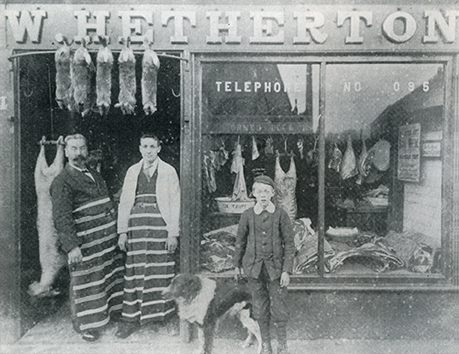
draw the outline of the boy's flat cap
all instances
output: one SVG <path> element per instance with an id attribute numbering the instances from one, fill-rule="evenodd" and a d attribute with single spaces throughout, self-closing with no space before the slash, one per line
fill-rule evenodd
<path id="1" fill-rule="evenodd" d="M 276 185 L 272 178 L 268 177 L 270 176 L 262 175 L 261 175 L 254 178 L 254 183 L 260 183 L 269 185 L 273 188 L 276 189 Z"/>

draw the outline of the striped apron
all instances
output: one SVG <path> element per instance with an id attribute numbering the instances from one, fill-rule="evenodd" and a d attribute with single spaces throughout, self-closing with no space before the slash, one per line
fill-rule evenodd
<path id="1" fill-rule="evenodd" d="M 100 328 L 109 322 L 111 312 L 122 309 L 124 261 L 123 254 L 116 249 L 117 245 L 116 212 L 110 199 L 106 197 L 99 199 L 93 200 L 78 207 L 73 213 L 83 258 L 81 262 L 77 264 L 69 265 L 71 280 L 70 288 L 71 306 L 74 323 L 81 331 Z"/>
<path id="2" fill-rule="evenodd" d="M 123 306 L 123 320 L 130 322 L 138 321 L 143 324 L 149 321 L 161 321 L 175 311 L 174 303 L 163 299 L 160 292 L 167 287 L 175 275 L 175 255 L 166 251 L 166 240 L 168 235 L 166 224 L 159 211 L 156 201 L 156 184 L 157 170 L 149 181 L 142 171 L 139 175 L 137 193 L 134 205 L 130 214 L 128 230 L 128 237 Z"/>

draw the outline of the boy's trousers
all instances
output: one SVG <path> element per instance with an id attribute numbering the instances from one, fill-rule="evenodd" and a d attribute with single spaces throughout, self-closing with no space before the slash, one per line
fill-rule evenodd
<path id="1" fill-rule="evenodd" d="M 248 283 L 252 296 L 253 310 L 254 318 L 259 322 L 268 324 L 271 322 L 277 326 L 285 326 L 288 320 L 287 295 L 287 287 L 280 287 L 280 278 L 273 280 L 271 280 L 264 264 L 263 265 L 259 277 L 257 278 L 248 277 Z"/>

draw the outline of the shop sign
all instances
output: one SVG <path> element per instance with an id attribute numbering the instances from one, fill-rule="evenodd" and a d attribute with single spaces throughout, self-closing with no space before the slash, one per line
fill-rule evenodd
<path id="1" fill-rule="evenodd" d="M 274 121 L 256 122 L 257 117 L 245 117 L 245 119 L 239 117 L 235 120 L 230 119 L 227 121 L 218 121 L 204 124 L 203 129 L 206 133 L 225 134 L 229 133 L 236 134 L 303 134 L 310 133 L 312 129 L 312 122 L 299 120 L 296 122 Z M 242 123 L 241 120 L 245 120 L 247 123 Z"/>
<path id="2" fill-rule="evenodd" d="M 457 51 L 458 24 L 459 7 L 409 6 L 405 8 L 379 5 L 345 6 L 273 6 L 259 7 L 252 5 L 239 7 L 233 5 L 197 6 L 178 6 L 172 9 L 170 5 L 116 5 L 116 9 L 108 11 L 105 5 L 61 5 L 43 4 L 38 7 L 30 5 L 4 5 L 1 11 L 6 21 L 6 39 L 17 44 L 37 44 L 50 45 L 56 33 L 61 33 L 77 43 L 84 37 L 97 44 L 97 36 L 109 36 L 115 46 L 124 38 L 130 37 L 133 44 L 141 44 L 145 36 L 158 45 L 188 45 L 198 48 L 218 48 L 222 46 L 229 50 L 238 50 L 238 46 L 252 47 L 289 46 L 293 48 L 318 47 L 338 49 L 361 47 L 387 49 L 399 46 L 415 49 L 431 48 L 433 44 Z"/>

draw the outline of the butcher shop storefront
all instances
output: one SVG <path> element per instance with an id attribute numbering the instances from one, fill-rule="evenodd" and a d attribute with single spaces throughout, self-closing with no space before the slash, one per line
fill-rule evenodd
<path id="1" fill-rule="evenodd" d="M 395 6 L 386 1 L 341 5 L 298 5 L 297 1 L 284 0 L 280 6 L 267 6 L 262 2 L 199 1 L 199 5 L 184 5 L 182 1 L 137 1 L 133 4 L 74 1 L 62 5 L 11 0 L 1 6 L 0 76 L 1 192 L 1 322 L 16 339 L 41 316 L 34 309 L 37 299 L 58 297 L 69 278 L 53 237 L 53 224 L 43 231 L 51 215 L 46 193 L 55 172 L 64 162 L 60 137 L 77 131 L 88 138 L 91 164 L 103 174 L 113 198 L 117 202 L 127 168 L 140 159 L 138 140 L 143 132 L 155 132 L 164 143 L 160 157 L 178 170 L 182 192 L 180 250 L 180 270 L 216 277 L 233 277 L 233 255 L 238 222 L 242 212 L 255 204 L 251 188 L 256 175 L 270 175 L 277 184 L 276 204 L 286 210 L 294 224 L 296 253 L 290 289 L 294 291 L 453 290 L 459 289 L 459 6 L 450 0 L 440 5 L 402 3 Z"/>

